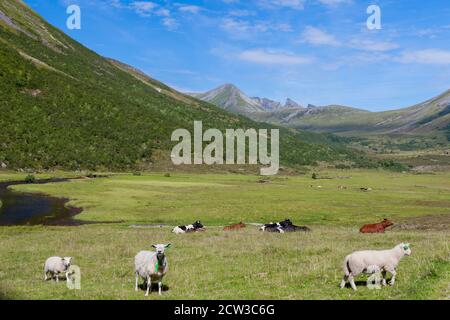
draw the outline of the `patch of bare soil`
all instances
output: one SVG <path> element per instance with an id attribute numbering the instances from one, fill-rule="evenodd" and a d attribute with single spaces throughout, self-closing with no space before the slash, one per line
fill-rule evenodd
<path id="1" fill-rule="evenodd" d="M 413 217 L 402 220 L 397 222 L 391 229 L 404 230 L 429 230 L 446 231 L 450 231 L 450 213 L 445 215 L 433 215 L 417 217 Z"/>

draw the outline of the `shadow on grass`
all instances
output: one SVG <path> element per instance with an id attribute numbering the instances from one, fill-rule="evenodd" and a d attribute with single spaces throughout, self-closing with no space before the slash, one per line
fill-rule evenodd
<path id="1" fill-rule="evenodd" d="M 157 283 L 153 283 L 151 288 L 151 292 L 158 292 L 158 285 Z M 141 290 L 146 291 L 147 289 L 147 285 L 148 284 L 144 283 L 138 286 Z M 162 290 L 163 292 L 167 292 L 169 289 L 169 287 L 168 286 L 163 284 L 162 286 Z"/>

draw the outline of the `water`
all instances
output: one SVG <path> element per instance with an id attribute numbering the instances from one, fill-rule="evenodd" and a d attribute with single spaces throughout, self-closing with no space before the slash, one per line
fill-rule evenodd
<path id="1" fill-rule="evenodd" d="M 27 225 L 79 225 L 84 223 L 80 221 L 74 220 L 73 217 L 81 212 L 82 208 L 68 207 L 66 205 L 68 199 L 52 197 L 40 194 L 31 194 L 15 192 L 8 189 L 9 186 L 13 185 L 26 184 L 22 181 L 14 182 L 0 182 L 0 199 L 2 202 L 2 206 L 0 209 L 0 226 Z M 36 184 L 63 182 L 69 181 L 65 179 L 50 179 L 37 181 Z"/>

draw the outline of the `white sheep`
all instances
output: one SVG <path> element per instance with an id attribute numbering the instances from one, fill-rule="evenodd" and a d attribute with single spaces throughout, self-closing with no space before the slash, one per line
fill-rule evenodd
<path id="1" fill-rule="evenodd" d="M 48 278 L 48 273 L 50 273 L 52 279 L 55 275 L 56 277 L 56 282 L 59 282 L 59 274 L 64 272 L 67 280 L 69 276 L 68 271 L 72 261 L 72 257 L 63 257 L 65 258 L 57 257 L 51 257 L 46 260 L 44 268 L 44 280 L 46 281 Z"/>
<path id="2" fill-rule="evenodd" d="M 135 286 L 135 291 L 138 291 L 138 282 L 140 276 L 144 281 L 147 286 L 147 288 L 145 296 L 148 296 L 152 286 L 152 283 L 158 282 L 159 294 L 160 296 L 162 293 L 162 280 L 168 270 L 168 263 L 167 259 L 165 255 L 165 249 L 170 248 L 171 244 L 163 245 L 165 244 L 160 244 L 156 245 L 151 246 L 156 249 L 155 252 L 147 251 L 142 251 L 137 254 L 135 258 L 135 273 L 136 277 Z"/>
<path id="3" fill-rule="evenodd" d="M 386 273 L 388 272 L 392 274 L 392 278 L 389 285 L 394 285 L 396 276 L 396 269 L 401 259 L 405 256 L 411 255 L 410 244 L 401 243 L 392 249 L 388 250 L 381 250 L 377 251 L 373 250 L 355 252 L 349 255 L 345 258 L 343 266 L 344 272 L 344 277 L 340 285 L 341 288 L 344 288 L 348 280 L 349 281 L 353 290 L 357 290 L 356 286 L 353 279 L 362 273 L 367 273 L 382 272 L 383 276 L 382 285 L 386 286 Z"/>

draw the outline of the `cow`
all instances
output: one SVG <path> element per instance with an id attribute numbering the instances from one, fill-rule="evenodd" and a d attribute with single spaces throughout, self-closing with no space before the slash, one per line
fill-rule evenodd
<path id="1" fill-rule="evenodd" d="M 189 233 L 193 232 L 204 231 L 204 227 L 201 223 L 200 221 L 196 221 L 196 222 L 190 225 L 182 226 L 178 226 L 173 229 L 172 232 L 176 234 L 182 234 Z"/>
<path id="2" fill-rule="evenodd" d="M 276 233 L 284 233 L 280 224 L 281 223 L 270 223 L 263 225 L 260 229 L 260 231 Z"/>
<path id="3" fill-rule="evenodd" d="M 307 232 L 311 231 L 311 229 L 305 226 L 297 226 L 292 223 L 289 219 L 286 219 L 286 220 L 279 223 L 281 226 L 281 227 L 284 232 L 291 232 L 302 231 Z"/>
<path id="4" fill-rule="evenodd" d="M 387 219 L 384 219 L 382 222 L 374 224 L 367 224 L 360 228 L 360 232 L 363 233 L 384 233 L 386 228 L 387 228 L 393 225 L 393 224 L 394 223 Z"/>
<path id="5" fill-rule="evenodd" d="M 243 222 L 239 222 L 241 223 L 231 225 L 229 226 L 224 227 L 223 231 L 231 231 L 238 230 L 242 229 L 246 227 L 246 223 L 245 225 Z"/>
<path id="6" fill-rule="evenodd" d="M 288 219 L 285 220 L 278 223 L 274 223 L 266 224 L 260 228 L 261 231 L 270 232 L 280 233 L 291 232 L 302 231 L 306 232 L 311 231 L 308 227 L 302 226 L 296 226 Z"/>

